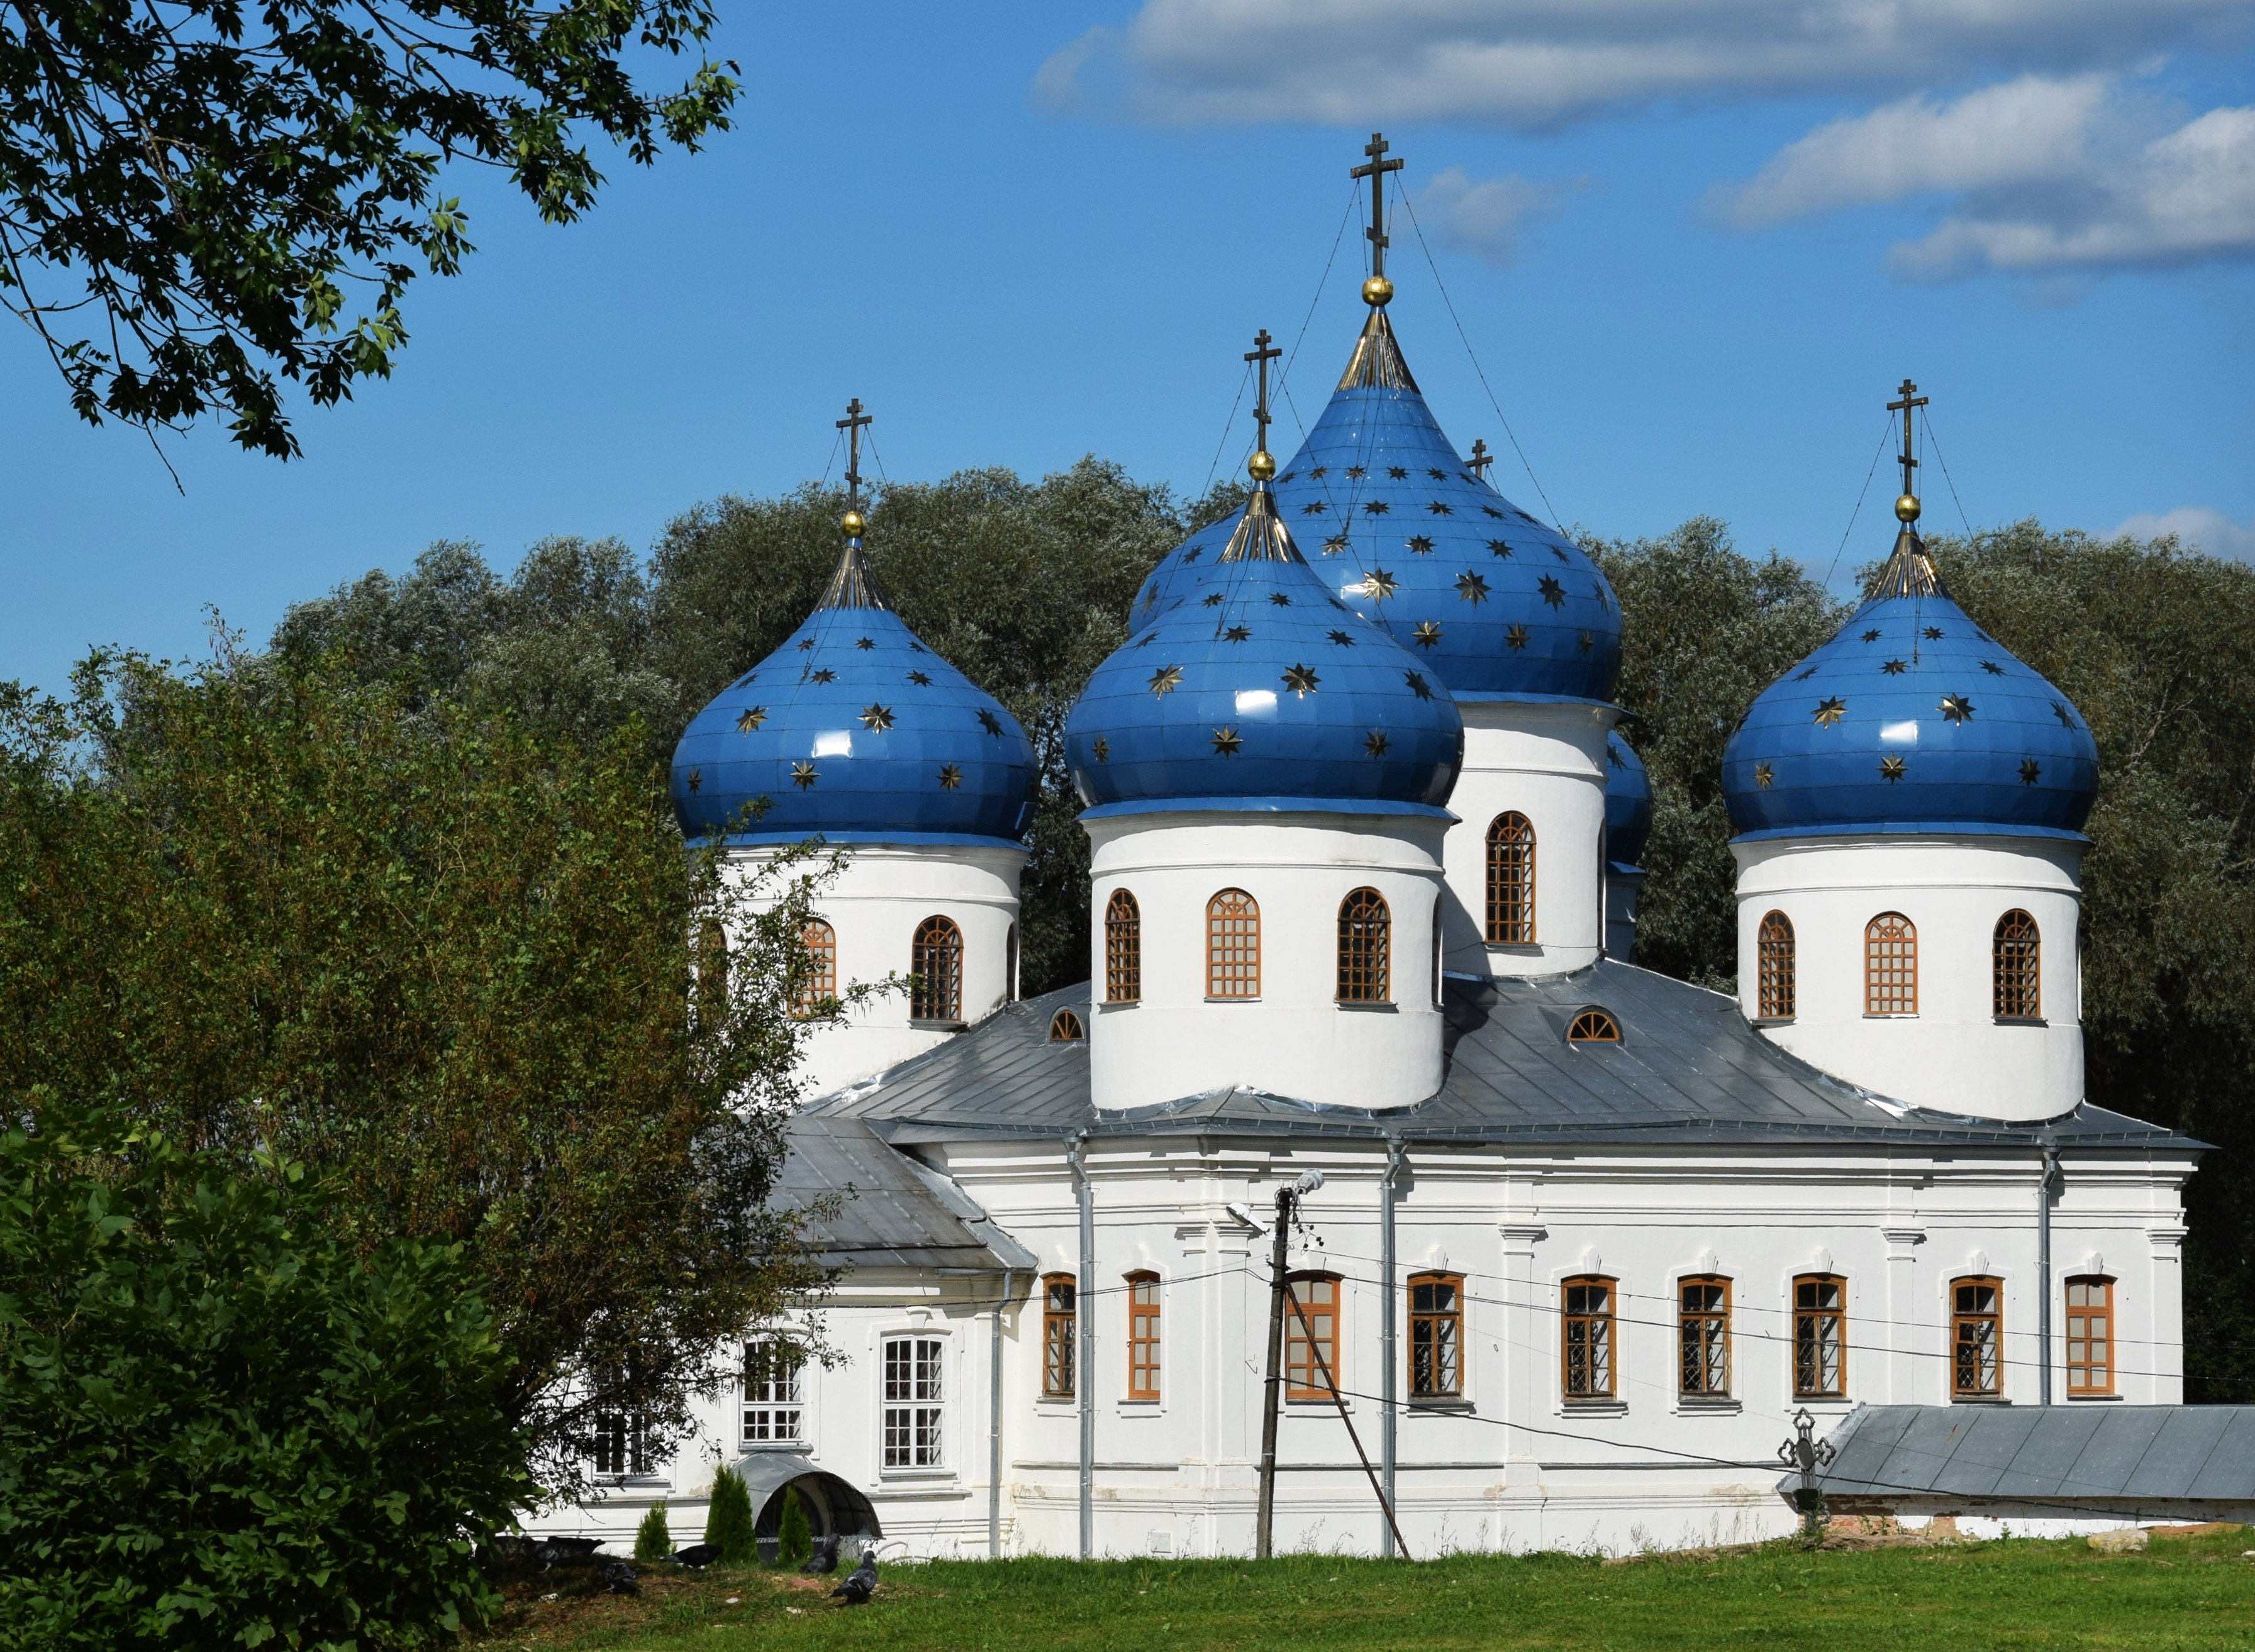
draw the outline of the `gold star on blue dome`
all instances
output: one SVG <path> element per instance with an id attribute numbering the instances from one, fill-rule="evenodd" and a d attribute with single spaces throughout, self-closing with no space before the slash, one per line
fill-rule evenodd
<path id="1" fill-rule="evenodd" d="M 1209 594 L 1202 599 L 1202 606 L 1212 607 L 1220 606 L 1226 600 L 1223 593 L 1217 592 Z"/>
<path id="2" fill-rule="evenodd" d="M 1327 509 L 1327 502 L 1321 500 L 1311 500 L 1303 504 L 1302 508 L 1303 514 L 1314 515 L 1324 514 Z"/>
<path id="3" fill-rule="evenodd" d="M 1564 589 L 1554 576 L 1545 575 L 1539 583 L 1538 591 L 1546 603 L 1554 607 L 1563 606 L 1564 599 Z"/>
<path id="4" fill-rule="evenodd" d="M 743 710 L 737 721 L 736 726 L 738 732 L 748 734 L 755 732 L 762 726 L 768 714 L 767 710 L 763 705 L 755 705 Z"/>
<path id="5" fill-rule="evenodd" d="M 912 670 L 908 675 L 908 681 L 917 686 L 931 686 L 932 680 L 929 675 L 921 670 Z"/>
<path id="6" fill-rule="evenodd" d="M 1867 643 L 1878 640 L 1882 634 L 1880 630 L 1876 628 L 1867 630 L 1862 634 L 1861 640 Z"/>
<path id="7" fill-rule="evenodd" d="M 2020 779 L 2024 785 L 2034 786 L 2041 777 L 2041 765 L 2032 758 L 2025 759 L 2019 770 Z"/>
<path id="8" fill-rule="evenodd" d="M 1486 542 L 1492 554 L 1499 557 L 1508 558 L 1512 554 L 1511 547 L 1501 538 L 1490 538 Z"/>
<path id="9" fill-rule="evenodd" d="M 1092 751 L 1099 761 L 1108 763 L 1111 748 L 1107 738 L 1099 736 L 1092 742 Z"/>
<path id="10" fill-rule="evenodd" d="M 873 732 L 888 732 L 893 727 L 894 715 L 890 709 L 881 704 L 873 704 L 863 710 L 860 716 L 866 728 Z"/>
<path id="11" fill-rule="evenodd" d="M 1369 572 L 1358 588 L 1374 600 L 1382 601 L 1394 595 L 1399 586 L 1392 575 L 1383 569 L 1374 569 Z"/>
<path id="12" fill-rule="evenodd" d="M 1366 753 L 1373 758 L 1383 757 L 1390 747 L 1390 738 L 1381 731 L 1373 730 L 1365 737 L 1364 746 Z"/>
<path id="13" fill-rule="evenodd" d="M 1225 640 L 1235 643 L 1248 641 L 1252 634 L 1248 626 L 1240 624 L 1226 628 L 1222 634 Z"/>
<path id="14" fill-rule="evenodd" d="M 1481 508 L 1485 514 L 1498 520 L 1506 520 L 1504 512 L 1492 506 L 1483 505 Z"/>
<path id="15" fill-rule="evenodd" d="M 1903 777 L 1905 771 L 1904 759 L 1898 755 L 1889 755 L 1882 758 L 1879 766 L 1879 772 L 1881 776 L 1891 782 L 1898 781 Z"/>
<path id="16" fill-rule="evenodd" d="M 1364 508 L 1367 514 L 1377 515 L 1383 515 L 1390 514 L 1390 504 L 1383 500 L 1369 500 L 1365 503 Z"/>
<path id="17" fill-rule="evenodd" d="M 1755 764 L 1754 777 L 1758 788 L 1767 789 L 1773 785 L 1774 773 L 1771 764 L 1766 761 Z"/>
<path id="18" fill-rule="evenodd" d="M 1184 678 L 1181 668 L 1170 665 L 1161 668 L 1154 673 L 1146 687 L 1156 696 L 1163 696 L 1176 688 Z"/>
<path id="19" fill-rule="evenodd" d="M 1282 607 L 1291 606 L 1291 600 L 1287 593 L 1281 592 L 1274 592 L 1269 594 L 1268 599 L 1272 605 Z"/>
<path id="20" fill-rule="evenodd" d="M 2051 708 L 2061 724 L 2071 730 L 2076 727 L 2075 721 L 2063 703 L 2055 700 L 2050 703 Z"/>
<path id="21" fill-rule="evenodd" d="M 1942 640 L 1944 634 L 1940 627 L 1929 626 L 1924 629 L 1923 634 L 1927 640 Z"/>
<path id="22" fill-rule="evenodd" d="M 858 650 L 867 651 L 874 650 L 876 645 L 872 638 L 866 636 L 856 639 L 855 646 Z"/>
<path id="23" fill-rule="evenodd" d="M 1366 467 L 1359 465 L 1347 466 L 1345 473 L 1350 479 L 1361 479 L 1366 475 Z"/>
<path id="24" fill-rule="evenodd" d="M 1343 532 L 1324 540 L 1323 546 L 1323 554 L 1326 556 L 1337 555 L 1347 549 L 1349 542 L 1348 536 Z"/>
<path id="25" fill-rule="evenodd" d="M 1594 633 L 1587 628 L 1579 631 L 1577 640 L 1577 653 L 1586 655 L 1593 652 L 1594 641 Z"/>
<path id="26" fill-rule="evenodd" d="M 1412 554 L 1430 555 L 1434 550 L 1434 542 L 1430 536 L 1419 536 L 1409 538 L 1406 542 L 1406 547 Z"/>
<path id="27" fill-rule="evenodd" d="M 1405 466 L 1391 466 L 1387 467 L 1387 473 L 1390 478 L 1395 480 L 1405 480 L 1408 472 Z"/>
<path id="28" fill-rule="evenodd" d="M 1301 697 L 1317 690 L 1319 680 L 1317 673 L 1303 664 L 1296 664 L 1283 672 L 1282 680 L 1287 690 L 1294 693 Z"/>
<path id="29" fill-rule="evenodd" d="M 1833 696 L 1820 703 L 1814 712 L 1814 722 L 1822 726 L 1835 726 L 1841 719 L 1846 708 L 1844 700 Z"/>
<path id="30" fill-rule="evenodd" d="M 1328 639 L 1338 646 L 1350 648 L 1355 646 L 1355 639 L 1345 631 L 1334 629 L 1327 634 Z"/>
<path id="31" fill-rule="evenodd" d="M 810 675 L 810 680 L 817 683 L 828 683 L 836 681 L 836 671 L 826 668 L 812 671 Z"/>
<path id="32" fill-rule="evenodd" d="M 1328 466 L 1317 466 L 1311 468 L 1309 473 L 1311 478 L 1320 480 L 1328 474 Z"/>
<path id="33" fill-rule="evenodd" d="M 950 763 L 942 766 L 938 774 L 938 783 L 944 789 L 952 791 L 959 788 L 962 780 L 962 773 L 959 764 Z"/>
<path id="34" fill-rule="evenodd" d="M 1448 473 L 1441 468 L 1429 466 L 1426 472 L 1433 480 L 1444 480 L 1448 479 Z"/>
<path id="35" fill-rule="evenodd" d="M 1237 755 L 1243 742 L 1233 725 L 1215 729 L 1212 737 L 1212 744 L 1216 753 L 1226 756 Z"/>
<path id="36" fill-rule="evenodd" d="M 1453 507 L 1443 501 L 1436 500 L 1430 502 L 1428 508 L 1430 513 L 1436 515 L 1444 516 L 1453 514 Z"/>
<path id="37" fill-rule="evenodd" d="M 1528 627 L 1524 623 L 1514 623 L 1507 628 L 1506 638 L 1507 643 L 1514 651 L 1525 650 L 1529 640 Z"/>
<path id="38" fill-rule="evenodd" d="M 687 788 L 692 794 L 700 792 L 703 780 L 701 768 L 692 767 L 686 777 Z"/>
<path id="39" fill-rule="evenodd" d="M 1461 598 L 1477 605 L 1485 600 L 1489 593 L 1489 586 L 1485 578 L 1475 572 L 1468 570 L 1459 576 L 1456 587 Z"/>
<path id="40" fill-rule="evenodd" d="M 1947 720 L 1962 724 L 1972 718 L 1975 706 L 1962 695 L 1949 694 L 1944 696 L 1938 707 Z"/>
<path id="41" fill-rule="evenodd" d="M 1405 672 L 1405 683 L 1417 697 L 1423 700 L 1430 700 L 1433 696 L 1431 688 L 1424 677 L 1416 671 Z"/>
<path id="42" fill-rule="evenodd" d="M 1429 620 L 1422 622 L 1415 628 L 1412 640 L 1419 646 L 1429 649 L 1437 645 L 1442 639 L 1442 627 L 1436 622 Z"/>
<path id="43" fill-rule="evenodd" d="M 1995 662 L 1985 660 L 1980 662 L 1981 668 L 1990 675 L 2002 676 L 2005 673 L 2004 668 Z"/>
<path id="44" fill-rule="evenodd" d="M 1907 662 L 1900 659 L 1893 659 L 1885 662 L 1881 668 L 1885 675 L 1902 675 L 1907 669 Z"/>
<path id="45" fill-rule="evenodd" d="M 818 778 L 818 771 L 811 761 L 802 760 L 793 763 L 790 778 L 801 790 L 812 788 Z"/>
<path id="46" fill-rule="evenodd" d="M 978 720 L 984 730 L 991 735 L 999 738 L 1004 733 L 1003 726 L 992 710 L 981 708 L 977 714 Z"/>

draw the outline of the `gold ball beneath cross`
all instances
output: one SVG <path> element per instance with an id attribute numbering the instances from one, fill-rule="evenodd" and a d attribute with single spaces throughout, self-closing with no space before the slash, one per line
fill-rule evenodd
<path id="1" fill-rule="evenodd" d="M 1394 286 L 1390 280 L 1381 276 L 1374 276 L 1366 280 L 1361 289 L 1363 300 L 1372 307 L 1381 307 L 1387 304 L 1394 295 Z"/>
<path id="2" fill-rule="evenodd" d="M 1895 514 L 1900 521 L 1907 524 L 1916 521 L 1921 514 L 1921 500 L 1914 494 L 1907 493 L 1899 497 L 1894 507 Z"/>
<path id="3" fill-rule="evenodd" d="M 841 519 L 841 525 L 847 536 L 861 537 L 866 530 L 866 521 L 861 511 L 849 509 Z"/>
<path id="4" fill-rule="evenodd" d="M 1277 471 L 1276 460 L 1264 449 L 1256 452 L 1248 461 L 1248 472 L 1257 481 L 1267 482 L 1274 478 Z"/>

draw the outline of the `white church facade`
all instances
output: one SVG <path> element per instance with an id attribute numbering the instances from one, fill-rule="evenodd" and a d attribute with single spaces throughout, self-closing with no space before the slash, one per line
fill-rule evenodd
<path id="1" fill-rule="evenodd" d="M 747 800 L 772 805 L 729 849 L 746 865 L 811 836 L 847 851 L 811 938 L 834 982 L 916 976 L 813 1039 L 811 1101 L 792 1124 L 786 1197 L 851 1190 L 822 1238 L 847 1274 L 818 1317 L 838 1362 L 788 1369 L 749 1349 L 745 1378 L 671 1460 L 600 1461 L 601 1496 L 545 1523 L 624 1543 L 655 1500 L 691 1537 L 718 1462 L 740 1465 L 772 1531 L 782 1486 L 798 1485 L 823 1525 L 914 1554 L 1247 1555 L 1254 1550 L 1277 1190 L 1320 1171 L 1293 1233 L 1275 1493 L 1277 1548 L 1386 1551 L 1375 1476 L 1410 1552 L 1686 1545 L 1783 1533 L 1777 1451 L 1804 1410 L 1824 1432 L 1859 1405 L 2118 1407 L 2181 1400 L 2180 1194 L 2202 1144 L 2086 1102 L 2081 1059 L 2078 867 L 2097 752 L 2073 706 L 1956 608 L 1925 556 L 1907 476 L 1901 528 L 1879 592 L 1751 708 L 1724 761 L 1739 872 L 1740 983 L 1733 998 L 1637 968 L 1629 953 L 1650 794 L 1612 700 L 1622 619 L 1605 578 L 1572 542 L 1508 502 L 1441 432 L 1395 343 L 1381 258 L 1347 372 L 1296 456 L 1254 455 L 1251 500 L 1163 561 L 1063 731 L 1094 858 L 1089 981 L 1032 1001 L 1016 996 L 1016 918 L 1034 753 L 1010 716 L 912 635 L 868 573 L 856 512 L 837 578 L 806 626 L 718 697 L 682 739 L 673 793 L 692 836 L 725 830 Z"/>

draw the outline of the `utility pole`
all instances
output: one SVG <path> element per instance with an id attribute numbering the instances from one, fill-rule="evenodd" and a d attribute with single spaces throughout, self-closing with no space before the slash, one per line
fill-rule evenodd
<path id="1" fill-rule="evenodd" d="M 1271 1262 L 1271 1298 L 1267 1357 L 1256 1526 L 1256 1558 L 1266 1559 L 1272 1556 L 1276 1449 L 1287 1291 L 1288 1250 L 1293 1204 L 1297 1197 L 1322 1186 L 1322 1173 L 1311 1171 L 1277 1192 Z"/>

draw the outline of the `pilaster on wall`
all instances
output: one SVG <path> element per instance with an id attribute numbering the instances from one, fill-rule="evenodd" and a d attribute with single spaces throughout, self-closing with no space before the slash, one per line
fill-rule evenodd
<path id="1" fill-rule="evenodd" d="M 2147 1230 L 2151 1257 L 2148 1287 L 2152 1304 L 2152 1348 L 2182 1349 L 2184 1331 L 2181 1294 L 2181 1244 L 2189 1229 L 2180 1223 L 2150 1225 Z M 2176 1374 L 2153 1376 L 2152 1404 L 2177 1404 L 2184 1403 L 2181 1356 Z M 2167 1365 L 2168 1361 L 2146 1361 L 2148 1365 Z"/>
<path id="2" fill-rule="evenodd" d="M 1899 1226 L 1882 1228 L 1886 1262 L 1884 1393 L 1886 1404 L 1919 1404 L 1922 1397 L 1919 1374 L 1925 1315 L 1918 1287 L 1916 1248 L 1926 1242 L 1923 1227 Z"/>
<path id="3" fill-rule="evenodd" d="M 1533 1423 L 1538 1383 L 1545 1375 L 1537 1368 L 1538 1319 L 1535 1306 L 1539 1290 L 1535 1270 L 1535 1246 L 1548 1232 L 1529 1215 L 1512 1218 L 1500 1224 L 1505 1283 L 1505 1417 L 1510 1421 Z M 1528 1437 L 1517 1437 L 1507 1428 L 1500 1452 L 1507 1460 L 1532 1454 Z"/>

